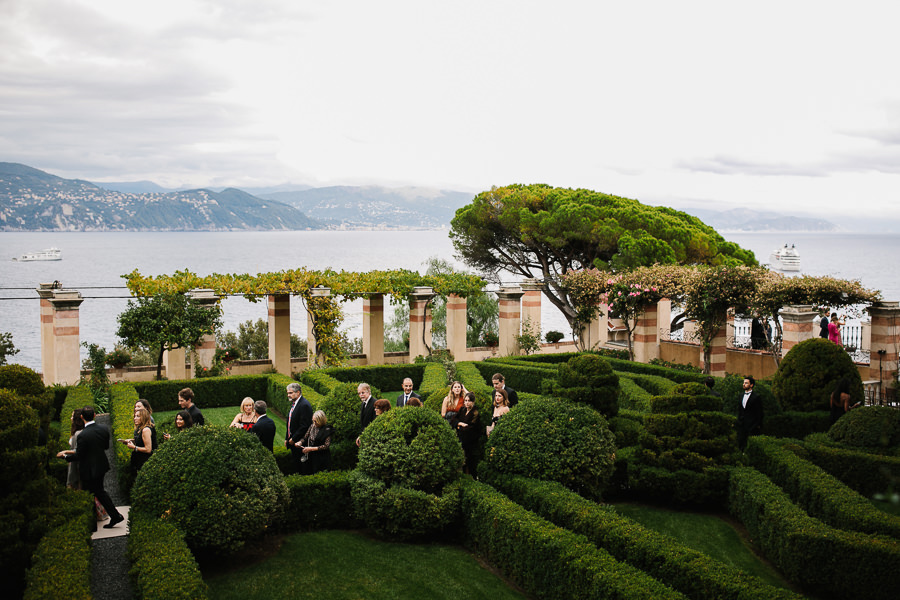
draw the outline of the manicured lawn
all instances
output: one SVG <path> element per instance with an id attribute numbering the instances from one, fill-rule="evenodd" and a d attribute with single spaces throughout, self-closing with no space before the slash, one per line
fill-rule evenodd
<path id="1" fill-rule="evenodd" d="M 235 568 L 218 566 L 217 573 L 204 572 L 211 597 L 220 600 L 282 599 L 337 600 L 347 599 L 386 600 L 409 599 L 481 599 L 492 600 L 521 599 L 526 597 L 510 587 L 501 579 L 480 565 L 474 557 L 459 547 L 434 544 L 412 544 L 390 543 L 372 539 L 356 532 L 338 531 L 321 531 L 295 534 L 284 538 L 282 546 L 267 559 Z"/>
<path id="2" fill-rule="evenodd" d="M 621 514 L 630 518 L 647 527 L 673 537 L 689 547 L 755 576 L 774 586 L 785 588 L 790 587 L 776 570 L 756 556 L 737 530 L 728 522 L 714 515 L 677 511 L 637 504 L 614 504 L 615 509 Z"/>
<path id="3" fill-rule="evenodd" d="M 240 411 L 239 407 L 225 407 L 221 408 L 213 408 L 201 409 L 207 425 L 217 425 L 227 427 L 232 421 L 235 415 Z M 153 414 L 156 424 L 160 431 L 167 432 L 174 432 L 174 418 L 178 411 L 160 411 Z M 272 412 L 266 414 L 276 423 L 276 433 L 275 438 L 276 442 L 284 440 L 286 433 L 286 425 L 285 421 Z"/>

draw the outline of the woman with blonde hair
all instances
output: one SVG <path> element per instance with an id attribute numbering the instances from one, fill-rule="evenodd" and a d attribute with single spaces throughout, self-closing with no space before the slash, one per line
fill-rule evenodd
<path id="1" fill-rule="evenodd" d="M 301 459 L 301 474 L 307 475 L 316 473 L 330 467 L 331 458 L 330 451 L 330 445 L 333 433 L 333 428 L 327 424 L 327 418 L 323 410 L 317 410 L 313 415 L 312 423 L 304 437 L 296 445 L 302 449 L 303 455 Z"/>
<path id="2" fill-rule="evenodd" d="M 241 411 L 234 418 L 229 427 L 240 428 L 249 431 L 256 422 L 258 418 L 254 410 L 254 400 L 249 397 L 245 397 L 241 403 Z"/>
<path id="3" fill-rule="evenodd" d="M 442 402 L 441 411 L 441 416 L 451 421 L 464 406 L 465 396 L 468 392 L 460 381 L 454 381 L 451 385 L 449 392 Z"/>
<path id="4" fill-rule="evenodd" d="M 134 414 L 134 423 L 135 429 L 133 439 L 124 440 L 124 443 L 132 450 L 131 461 L 131 469 L 135 475 L 158 447 L 156 432 L 155 427 L 151 424 L 150 413 L 144 408 L 137 408 Z"/>

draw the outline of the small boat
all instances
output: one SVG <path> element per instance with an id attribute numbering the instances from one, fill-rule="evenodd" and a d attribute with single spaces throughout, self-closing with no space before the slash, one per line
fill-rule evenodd
<path id="1" fill-rule="evenodd" d="M 16 258 L 11 259 L 20 262 L 39 261 L 56 261 L 61 260 L 61 251 L 57 248 L 49 248 L 37 252 L 25 253 Z"/>
<path id="2" fill-rule="evenodd" d="M 783 271 L 800 271 L 800 257 L 799 252 L 792 243 L 790 247 L 786 244 L 781 248 L 777 249 L 772 252 L 769 259 L 772 268 Z"/>

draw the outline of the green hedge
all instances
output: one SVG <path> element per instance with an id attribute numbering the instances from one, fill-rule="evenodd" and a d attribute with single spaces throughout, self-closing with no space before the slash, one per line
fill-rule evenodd
<path id="1" fill-rule="evenodd" d="M 518 476 L 510 476 L 488 473 L 489 483 L 529 510 L 559 526 L 585 536 L 599 547 L 606 549 L 617 559 L 638 568 L 689 597 L 698 600 L 710 598 L 735 600 L 800 598 L 792 592 L 770 586 L 761 580 L 688 547 L 668 536 L 645 527 L 632 520 L 617 513 L 612 507 L 592 502 L 554 482 L 545 482 Z"/>
<path id="2" fill-rule="evenodd" d="M 127 496 L 133 483 L 133 474 L 130 467 L 130 461 L 132 450 L 125 445 L 116 441 L 118 439 L 131 439 L 134 434 L 134 406 L 139 397 L 132 383 L 124 383 L 112 386 L 110 396 L 110 414 L 111 442 L 115 458 L 118 480 L 121 493 Z M 163 441 L 160 434 L 159 442 Z"/>
<path id="3" fill-rule="evenodd" d="M 353 471 L 329 471 L 306 476 L 292 475 L 284 477 L 291 497 L 283 518 L 278 525 L 281 530 L 287 532 L 317 529 L 351 529 L 361 527 L 363 523 L 355 517 L 350 490 L 350 475 Z"/>
<path id="4" fill-rule="evenodd" d="M 457 377 L 469 391 L 474 392 L 480 398 L 483 396 L 492 402 L 493 386 L 487 383 L 478 367 L 480 363 L 472 362 L 459 362 L 457 365 Z"/>
<path id="5" fill-rule="evenodd" d="M 620 374 L 621 375 L 627 375 L 619 377 L 619 397 L 618 401 L 620 410 L 627 409 L 642 412 L 649 412 L 651 395 L 648 391 L 635 382 L 633 378 L 626 376 L 631 374 Z"/>
<path id="6" fill-rule="evenodd" d="M 251 397 L 255 399 L 262 399 L 266 397 L 268 375 L 247 375 L 203 378 L 184 380 L 137 382 L 133 384 L 140 398 L 147 399 L 155 411 L 171 411 L 180 409 L 177 394 L 182 388 L 190 387 L 194 393 L 194 401 L 200 409 L 219 407 L 239 407 L 244 397 Z"/>
<path id="7" fill-rule="evenodd" d="M 423 371 L 422 381 L 419 387 L 419 393 L 423 400 L 423 404 L 428 397 L 438 390 L 448 386 L 447 376 L 447 372 L 443 364 L 434 362 L 425 364 Z"/>
<path id="8" fill-rule="evenodd" d="M 88 600 L 92 597 L 90 587 L 91 563 L 91 535 L 95 516 L 92 496 L 85 492 L 67 492 L 74 510 L 80 515 L 47 533 L 41 540 L 32 556 L 32 566 L 27 575 L 27 585 L 24 595 L 24 600 L 42 600 L 49 598 L 83 599 Z"/>
<path id="9" fill-rule="evenodd" d="M 134 583 L 134 590 L 136 597 L 142 600 L 169 600 L 173 599 L 196 600 L 208 598 L 208 589 L 203 579 L 196 561 L 189 549 L 181 532 L 172 524 L 135 512 L 130 515 L 130 527 L 128 545 L 129 558 L 131 562 L 130 574 Z"/>
<path id="10" fill-rule="evenodd" d="M 340 382 L 365 382 L 380 389 L 389 391 L 402 389 L 402 382 L 407 377 L 413 380 L 414 389 L 418 390 L 422 382 L 425 364 L 406 363 L 394 365 L 370 365 L 354 367 L 336 367 L 308 371 L 312 373 L 324 373 Z M 316 388 L 322 395 L 328 392 Z"/>
<path id="11" fill-rule="evenodd" d="M 684 596 L 632 566 L 614 559 L 607 551 L 599 549 L 585 537 L 554 525 L 517 504 L 487 485 L 464 477 L 461 487 L 461 500 L 463 525 L 467 543 L 532 596 L 559 599 L 642 599 L 684 598 Z"/>
<path id="12" fill-rule="evenodd" d="M 70 386 L 66 395 L 66 399 L 60 410 L 60 423 L 59 440 L 65 449 L 69 448 L 68 440 L 71 436 L 71 416 L 74 410 L 88 406 L 94 406 L 92 393 L 89 387 L 85 386 Z"/>
<path id="13" fill-rule="evenodd" d="M 321 395 L 326 396 L 336 387 L 343 382 L 333 376 L 325 369 L 314 369 L 304 371 L 299 375 L 299 380 L 303 385 L 305 389 L 313 389 Z"/>
<path id="14" fill-rule="evenodd" d="M 900 517 L 880 511 L 865 498 L 819 467 L 801 458 L 774 439 L 766 436 L 755 436 L 749 440 L 746 452 L 750 465 L 766 475 L 811 515 L 836 528 L 891 536 L 900 540 Z"/>
<path id="15" fill-rule="evenodd" d="M 864 496 L 896 490 L 900 481 L 900 457 L 880 456 L 865 452 L 843 448 L 807 439 L 801 446 L 789 444 L 790 448 L 804 458 L 809 460 Z"/>
<path id="16" fill-rule="evenodd" d="M 828 597 L 865 600 L 894 600 L 897 596 L 897 575 L 900 571 L 900 544 L 892 538 L 835 529 L 810 516 L 790 500 L 786 493 L 764 475 L 751 468 L 737 468 L 732 471 L 729 490 L 730 512 L 743 523 L 749 534 L 770 561 L 789 578 L 815 593 Z"/>
<path id="17" fill-rule="evenodd" d="M 763 432 L 769 436 L 801 439 L 813 433 L 827 432 L 830 427 L 830 414 L 826 411 L 807 412 L 787 411 L 780 414 L 764 414 Z"/>
<path id="18" fill-rule="evenodd" d="M 670 379 L 657 375 L 652 375 L 622 371 L 616 371 L 619 376 L 621 385 L 622 380 L 629 379 L 652 396 L 655 395 L 666 395 L 672 392 L 678 383 Z"/>
<path id="19" fill-rule="evenodd" d="M 537 394 L 541 394 L 543 382 L 550 379 L 556 379 L 557 374 L 556 365 L 524 364 L 513 361 L 505 362 L 488 360 L 473 363 L 487 384 L 490 384 L 493 375 L 498 372 L 504 375 L 505 383 L 518 392 L 525 392 Z"/>

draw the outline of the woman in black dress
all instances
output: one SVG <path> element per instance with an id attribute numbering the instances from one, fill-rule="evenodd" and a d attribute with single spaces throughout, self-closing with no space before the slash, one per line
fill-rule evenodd
<path id="1" fill-rule="evenodd" d="M 330 445 L 333 433 L 333 428 L 327 425 L 327 417 L 323 411 L 319 410 L 313 414 L 313 422 L 303 439 L 297 442 L 297 446 L 302 448 L 303 456 L 301 460 L 301 474 L 307 475 L 316 473 L 322 470 L 327 470 L 330 466 L 331 459 L 330 452 Z"/>
<path id="2" fill-rule="evenodd" d="M 465 396 L 463 408 L 457 413 L 457 434 L 465 455 L 464 472 L 472 475 L 475 471 L 478 446 L 481 429 L 479 421 L 479 413 L 475 405 L 475 394 L 469 391 Z"/>
<path id="3" fill-rule="evenodd" d="M 131 461 L 131 469 L 135 475 L 158 447 L 156 433 L 155 429 L 151 423 L 150 413 L 144 408 L 135 409 L 134 420 L 135 429 L 133 438 L 125 441 L 126 445 L 132 450 Z"/>

